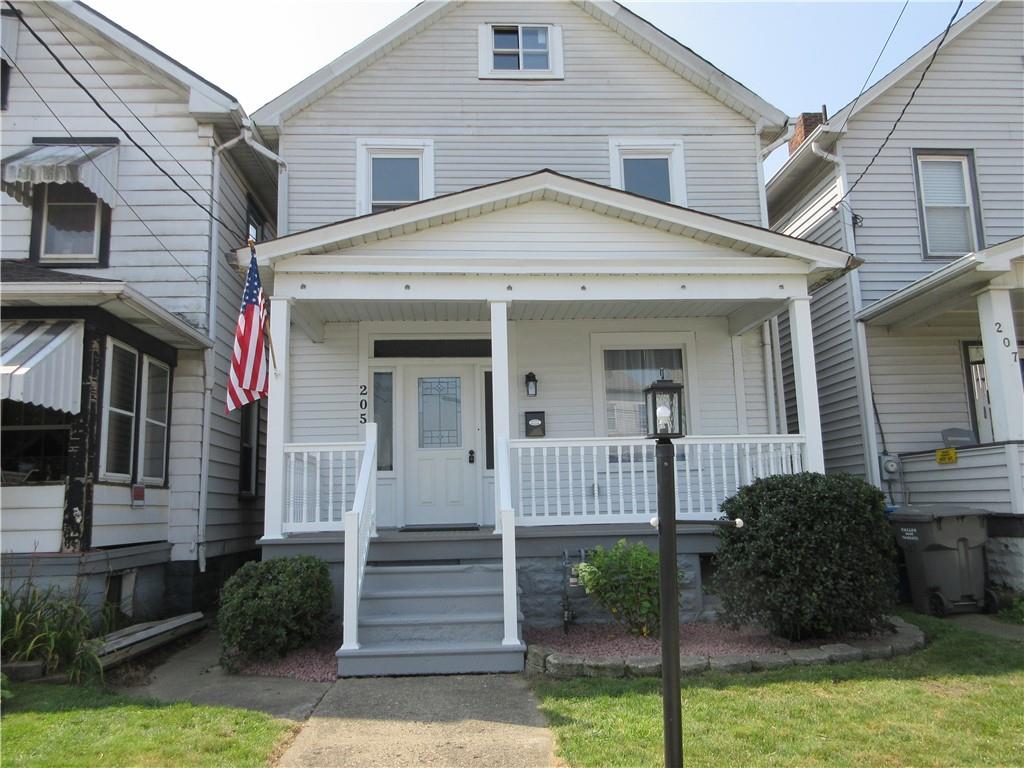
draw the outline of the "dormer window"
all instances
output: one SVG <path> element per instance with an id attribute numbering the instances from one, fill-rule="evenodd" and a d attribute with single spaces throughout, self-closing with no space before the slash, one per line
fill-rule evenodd
<path id="1" fill-rule="evenodd" d="M 561 36 L 561 28 L 553 25 L 539 24 L 496 23 L 480 25 L 479 34 L 479 77 L 486 79 L 561 79 L 563 75 Z"/>

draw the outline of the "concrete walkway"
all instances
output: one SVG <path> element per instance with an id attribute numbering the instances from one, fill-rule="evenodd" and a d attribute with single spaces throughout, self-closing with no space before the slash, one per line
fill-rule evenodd
<path id="1" fill-rule="evenodd" d="M 545 768 L 554 765 L 553 737 L 523 677 L 515 675 L 459 676 L 345 679 L 334 684 L 277 765 L 281 768 L 401 768 L 416 766 L 530 768 Z"/>
<path id="2" fill-rule="evenodd" d="M 949 617 L 949 620 L 966 629 L 997 638 L 1020 642 L 1024 642 L 1024 626 L 1008 623 L 983 614 L 962 614 Z"/>
<path id="3" fill-rule="evenodd" d="M 127 688 L 122 691 L 129 695 L 154 698 L 164 701 L 187 701 L 198 704 L 237 707 L 265 712 L 274 716 L 299 721 L 305 720 L 332 685 L 331 683 L 314 683 L 282 678 L 228 675 L 219 667 L 218 636 L 213 632 L 207 632 L 199 641 L 180 650 L 153 671 L 148 685 Z"/>

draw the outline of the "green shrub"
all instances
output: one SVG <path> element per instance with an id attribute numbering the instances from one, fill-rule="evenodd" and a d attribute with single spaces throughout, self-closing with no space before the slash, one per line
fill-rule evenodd
<path id="1" fill-rule="evenodd" d="M 42 661 L 46 674 L 65 673 L 72 682 L 80 682 L 84 679 L 103 676 L 98 654 L 98 641 L 91 639 L 92 623 L 78 592 L 69 594 L 52 587 L 42 589 L 27 581 L 17 588 L 0 592 L 0 656 L 9 661 Z"/>
<path id="2" fill-rule="evenodd" d="M 998 616 L 1004 620 L 1015 624 L 1024 625 L 1024 596 L 1015 596 L 1010 600 L 1008 604 L 999 611 Z"/>
<path id="3" fill-rule="evenodd" d="M 578 570 L 580 582 L 588 594 L 617 621 L 625 625 L 631 633 L 647 637 L 659 633 L 660 627 L 659 556 L 642 543 L 628 544 L 624 539 L 618 541 L 612 548 L 596 547 L 580 565 Z"/>
<path id="4" fill-rule="evenodd" d="M 245 661 L 279 657 L 292 650 L 310 645 L 318 641 L 330 618 L 332 588 L 327 565 L 315 557 L 301 555 L 293 557 L 247 563 L 228 579 L 221 592 L 218 619 L 221 642 L 221 661 L 230 670 Z"/>
<path id="5" fill-rule="evenodd" d="M 722 600 L 723 618 L 732 625 L 756 621 L 773 632 L 789 639 L 841 636 L 853 632 L 867 632 L 880 628 L 893 603 L 896 581 L 893 534 L 884 516 L 884 496 L 876 487 L 849 475 L 805 473 L 791 476 L 774 476 L 755 481 L 722 504 L 722 511 L 730 518 L 744 519 L 744 528 L 722 528 L 716 560 L 715 590 Z"/>

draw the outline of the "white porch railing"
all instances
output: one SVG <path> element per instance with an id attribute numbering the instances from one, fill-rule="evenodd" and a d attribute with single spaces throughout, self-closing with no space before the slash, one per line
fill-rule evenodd
<path id="1" fill-rule="evenodd" d="M 579 438 L 566 440 L 522 439 L 511 440 L 513 482 L 516 494 L 517 525 L 546 525 L 627 522 L 646 522 L 657 513 L 654 442 L 643 438 Z M 676 440 L 676 517 L 711 520 L 719 516 L 720 503 L 757 478 L 774 474 L 793 474 L 804 470 L 805 439 L 799 435 L 745 435 L 737 436 L 693 436 Z"/>
<path id="2" fill-rule="evenodd" d="M 356 485 L 352 507 L 344 514 L 344 546 L 343 649 L 358 649 L 358 626 L 359 604 L 370 539 L 376 535 L 377 438 L 377 426 L 369 423 L 366 427 L 366 441 Z"/>
<path id="3" fill-rule="evenodd" d="M 502 574 L 504 645 L 515 645 L 519 644 L 518 631 L 518 587 L 516 561 L 515 531 L 516 517 L 512 501 L 508 441 L 502 438 L 498 442 L 495 465 L 496 523 L 502 538 Z"/>
<path id="4" fill-rule="evenodd" d="M 282 525 L 282 533 L 341 531 L 344 527 L 344 513 L 353 508 L 359 472 L 365 452 L 365 444 L 360 442 L 345 443 L 294 443 L 284 445 L 285 497 Z"/>

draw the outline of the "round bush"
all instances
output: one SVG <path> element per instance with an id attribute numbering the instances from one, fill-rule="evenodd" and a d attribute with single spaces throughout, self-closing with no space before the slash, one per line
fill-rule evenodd
<path id="1" fill-rule="evenodd" d="M 587 594 L 631 632 L 645 637 L 658 633 L 660 625 L 659 557 L 642 543 L 627 544 L 622 538 L 610 550 L 598 545 L 579 566 L 579 579 Z"/>
<path id="2" fill-rule="evenodd" d="M 755 481 L 722 504 L 722 511 L 731 519 L 742 518 L 745 527 L 720 530 L 721 543 L 716 558 L 715 592 L 721 597 L 723 618 L 732 625 L 756 621 L 778 635 L 794 640 L 813 637 L 833 637 L 879 629 L 892 606 L 896 582 L 893 536 L 884 515 L 885 503 L 881 490 L 850 475 L 805 473 L 796 475 L 769 477 Z"/>
<path id="3" fill-rule="evenodd" d="M 235 668 L 242 662 L 283 656 L 289 651 L 314 644 L 319 640 L 330 619 L 332 585 L 326 563 L 314 557 L 302 555 L 259 562 L 248 562 L 229 578 L 221 592 L 218 619 L 221 642 L 221 661 L 228 669 Z"/>

